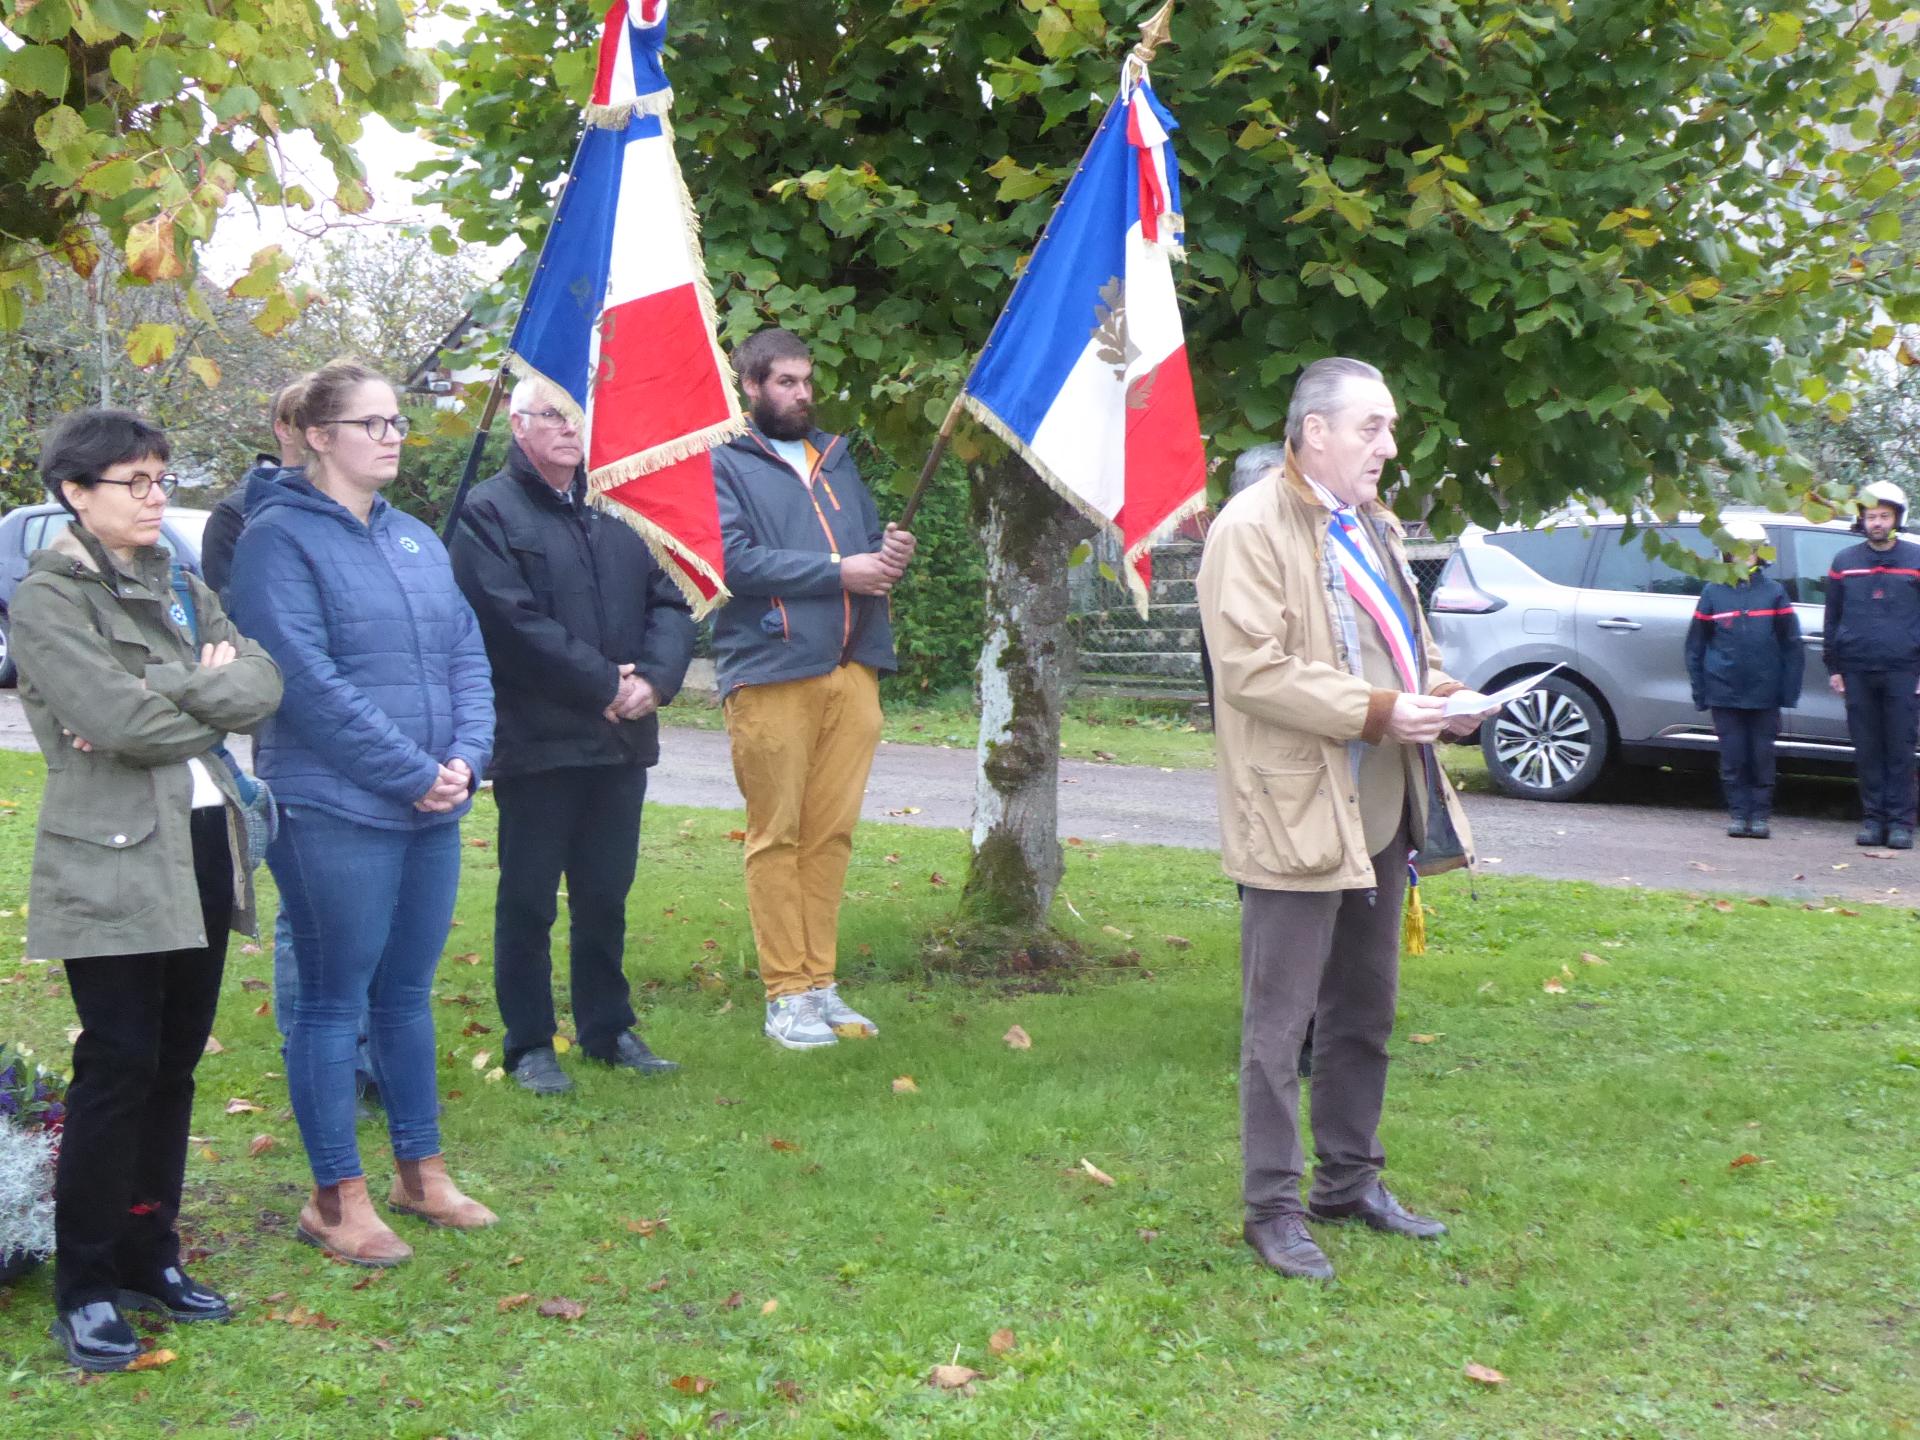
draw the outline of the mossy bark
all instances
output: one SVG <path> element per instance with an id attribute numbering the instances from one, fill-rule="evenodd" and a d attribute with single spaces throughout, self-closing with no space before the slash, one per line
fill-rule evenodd
<path id="1" fill-rule="evenodd" d="M 962 922 L 1017 932 L 1042 933 L 1063 868 L 1057 821 L 1059 737 L 1063 682 L 1071 667 L 1072 632 L 1068 623 L 1068 561 L 1073 547 L 1092 533 L 1087 521 L 1062 502 L 1014 455 L 976 466 L 971 477 L 975 520 L 986 546 L 987 632 L 978 672 L 981 713 L 972 854 L 962 901 Z"/>

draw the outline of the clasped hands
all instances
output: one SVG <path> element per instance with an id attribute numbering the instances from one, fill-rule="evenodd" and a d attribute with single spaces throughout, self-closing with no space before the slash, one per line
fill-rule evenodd
<path id="1" fill-rule="evenodd" d="M 618 665 L 619 683 L 615 698 L 602 713 L 611 724 L 639 719 L 657 710 L 659 701 L 656 693 L 645 678 L 635 673 L 635 666 L 629 662 Z"/>
<path id="2" fill-rule="evenodd" d="M 841 580 L 843 588 L 852 593 L 871 596 L 886 596 L 903 575 L 916 550 L 917 540 L 911 533 L 889 522 L 885 528 L 881 550 L 844 557 L 841 562 Z"/>

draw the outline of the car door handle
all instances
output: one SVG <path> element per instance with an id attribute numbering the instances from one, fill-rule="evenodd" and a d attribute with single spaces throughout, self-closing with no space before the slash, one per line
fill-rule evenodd
<path id="1" fill-rule="evenodd" d="M 1637 631 L 1643 628 L 1640 622 L 1636 622 L 1620 617 L 1597 621 L 1598 628 L 1616 631 L 1626 632 Z"/>

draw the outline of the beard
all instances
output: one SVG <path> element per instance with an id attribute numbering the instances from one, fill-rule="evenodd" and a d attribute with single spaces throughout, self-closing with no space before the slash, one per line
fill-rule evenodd
<path id="1" fill-rule="evenodd" d="M 812 413 L 810 404 L 801 403 L 784 410 L 777 408 L 773 401 L 763 396 L 752 402 L 751 417 L 754 424 L 768 438 L 785 441 L 802 440 L 810 434 L 812 427 Z"/>

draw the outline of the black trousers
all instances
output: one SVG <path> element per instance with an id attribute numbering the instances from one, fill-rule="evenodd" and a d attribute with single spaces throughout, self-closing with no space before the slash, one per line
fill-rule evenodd
<path id="1" fill-rule="evenodd" d="M 1725 803 L 1730 816 L 1751 821 L 1770 821 L 1776 775 L 1775 744 L 1780 726 L 1780 709 L 1753 709 L 1714 707 L 1711 712 L 1719 743 L 1719 763 Z"/>
<path id="2" fill-rule="evenodd" d="M 1916 722 L 1920 715 L 1914 688 L 1920 677 L 1912 670 L 1845 672 L 1845 704 L 1855 756 L 1864 819 L 1912 827 L 1916 818 L 1915 764 Z"/>
<path id="3" fill-rule="evenodd" d="M 225 962 L 233 902 L 232 871 L 225 807 L 195 809 L 191 821 L 195 874 L 209 943 L 200 949 L 69 959 L 64 968 L 82 1029 L 73 1050 L 73 1069 L 55 1179 L 55 1304 L 62 1310 L 116 1296 L 122 1285 L 143 1286 L 180 1261 L 177 1230 L 194 1093 L 194 1071 L 212 1028 Z"/>
<path id="4" fill-rule="evenodd" d="M 499 878 L 495 923 L 495 980 L 497 1000 L 506 1029 L 503 1061 L 510 1070 L 527 1050 L 551 1045 L 556 1031 L 549 935 L 557 916 L 559 883 L 565 877 L 570 918 L 571 996 L 578 1040 L 583 1051 L 606 1058 L 620 1033 L 636 1024 L 623 966 L 626 899 L 635 875 L 647 769 L 635 765 L 577 767 L 495 779 L 494 793 L 499 815 Z"/>

